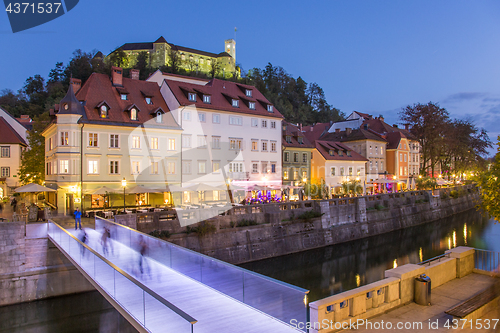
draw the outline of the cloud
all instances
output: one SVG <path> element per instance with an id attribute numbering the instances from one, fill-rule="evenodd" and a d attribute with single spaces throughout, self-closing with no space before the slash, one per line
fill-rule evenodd
<path id="1" fill-rule="evenodd" d="M 474 92 L 462 92 L 450 95 L 441 102 L 446 103 L 450 103 L 468 101 L 485 97 L 487 95 L 486 93 Z"/>

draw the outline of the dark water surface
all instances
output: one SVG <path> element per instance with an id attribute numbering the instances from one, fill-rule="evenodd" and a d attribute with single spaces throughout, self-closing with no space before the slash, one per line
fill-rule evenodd
<path id="1" fill-rule="evenodd" d="M 465 245 L 478 248 L 500 251 L 500 225 L 472 210 L 468 212 L 435 222 L 364 239 L 245 264 L 240 266 L 254 271 L 310 290 L 309 302 L 382 279 L 385 270 L 408 263 L 416 263 L 443 254 L 445 250 L 456 246 Z M 9 306 L 0 307 L 0 333 L 9 332 L 50 333 L 71 332 L 128 333 L 137 331 L 96 291 Z"/>
<path id="2" fill-rule="evenodd" d="M 241 265 L 242 267 L 309 290 L 309 302 L 313 301 L 383 279 L 385 270 L 409 263 L 417 263 L 442 254 L 447 250 L 454 247 L 464 245 L 476 248 L 500 251 L 500 224 L 494 224 L 494 220 L 483 217 L 474 210 L 434 222 L 363 239 L 269 259 L 262 260 Z"/>

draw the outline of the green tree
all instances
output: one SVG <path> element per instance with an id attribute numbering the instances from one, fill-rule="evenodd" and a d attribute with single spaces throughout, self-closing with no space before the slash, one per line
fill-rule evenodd
<path id="1" fill-rule="evenodd" d="M 173 49 L 174 48 L 170 48 L 168 51 L 169 63 L 169 68 L 171 73 L 176 74 L 179 72 L 181 65 L 182 61 L 178 51 Z"/>
<path id="2" fill-rule="evenodd" d="M 491 215 L 498 222 L 500 222 L 500 136 L 498 136 L 497 149 L 497 153 L 493 161 L 488 166 L 486 171 L 478 173 L 474 180 L 476 181 L 479 188 L 481 199 L 482 199 L 479 206 Z"/>
<path id="3" fill-rule="evenodd" d="M 45 179 L 45 140 L 41 133 L 50 121 L 48 113 L 46 112 L 35 118 L 33 124 L 33 130 L 28 132 L 28 143 L 30 148 L 23 152 L 21 158 L 21 165 L 18 174 L 19 179 L 22 184 L 35 183 L 42 185 Z"/>
<path id="4" fill-rule="evenodd" d="M 129 60 L 127 54 L 123 49 L 119 48 L 117 50 L 112 53 L 109 57 L 110 64 L 113 66 L 120 67 L 128 67 Z"/>

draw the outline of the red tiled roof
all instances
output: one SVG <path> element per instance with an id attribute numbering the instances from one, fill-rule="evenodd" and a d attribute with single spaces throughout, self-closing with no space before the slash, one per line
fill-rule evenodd
<path id="1" fill-rule="evenodd" d="M 337 132 L 327 133 L 321 136 L 321 140 L 328 141 L 338 141 L 342 142 L 362 140 L 372 140 L 386 142 L 384 138 L 375 132 L 363 129 L 359 128 L 361 129 L 356 129 L 352 130 L 348 135 L 347 131 L 343 131 Z"/>
<path id="2" fill-rule="evenodd" d="M 164 81 L 167 83 L 180 105 L 185 106 L 190 105 L 194 105 L 199 108 L 211 109 L 260 116 L 266 116 L 280 118 L 284 118 L 274 106 L 272 113 L 267 111 L 267 104 L 272 105 L 255 87 L 217 79 L 213 79 L 203 86 L 166 79 Z M 196 102 L 189 101 L 187 91 L 197 92 Z M 203 102 L 203 94 L 211 94 L 211 103 L 207 104 Z M 249 97 L 244 94 L 241 87 L 252 90 L 252 97 Z M 233 107 L 231 99 L 239 99 L 239 107 Z M 255 102 L 255 110 L 249 108 L 248 101 Z"/>
<path id="3" fill-rule="evenodd" d="M 394 131 L 394 132 L 387 133 L 385 136 L 387 141 L 388 141 L 387 149 L 396 149 L 398 146 L 402 138 L 406 138 L 406 137 L 402 132 L 398 131 Z"/>
<path id="4" fill-rule="evenodd" d="M 154 82 L 141 81 L 123 77 L 123 87 L 115 87 L 108 76 L 104 74 L 93 73 L 82 87 L 77 93 L 76 96 L 79 101 L 85 101 L 84 108 L 88 121 L 98 121 L 104 123 L 124 123 L 137 125 L 147 122 L 153 118 L 151 112 L 160 108 L 171 117 L 165 117 L 166 126 L 178 127 L 169 110 L 160 92 L 159 86 Z M 138 121 L 130 120 L 130 114 L 128 111 L 134 104 L 138 110 Z M 108 105 L 109 109 L 107 118 L 101 118 L 98 109 L 102 104 Z M 127 100 L 122 100 L 119 91 L 125 89 L 127 92 Z M 152 104 L 146 104 L 145 95 L 151 98 Z"/>
<path id="5" fill-rule="evenodd" d="M 381 135 L 383 135 L 386 133 L 396 132 L 400 132 L 404 134 L 404 136 L 411 140 L 417 140 L 415 136 L 410 132 L 405 129 L 398 128 L 398 127 L 391 126 L 383 121 L 383 120 L 376 118 L 378 119 L 373 119 L 365 120 L 362 125 L 368 124 L 369 126 L 369 130 L 371 130 Z"/>
<path id="6" fill-rule="evenodd" d="M 331 125 L 330 123 L 316 123 L 316 124 L 309 126 L 304 126 L 303 129 L 304 134 L 308 139 L 309 141 L 314 142 L 314 141 L 319 139 L 323 134 L 327 132 Z"/>
<path id="7" fill-rule="evenodd" d="M 0 144 L 20 144 L 26 146 L 27 146 L 27 144 L 24 140 L 11 126 L 3 117 L 0 117 Z"/>
<path id="8" fill-rule="evenodd" d="M 296 126 L 287 122 L 283 121 L 283 125 L 286 125 L 286 130 L 282 129 L 282 133 L 283 137 L 282 140 L 282 144 L 284 147 L 305 148 L 314 148 L 314 146 L 304 135 L 304 133 L 300 132 L 300 129 Z M 299 143 L 298 138 L 302 136 L 303 144 Z M 291 143 L 287 142 L 286 137 L 289 136 Z"/>
<path id="9" fill-rule="evenodd" d="M 315 147 L 318 151 L 326 160 L 353 161 L 361 161 L 365 162 L 369 160 L 352 150 L 350 148 L 339 142 L 329 141 L 322 141 L 318 140 L 314 142 Z M 328 151 L 333 150 L 334 153 L 332 157 Z M 339 156 L 338 152 L 339 150 L 343 152 L 342 156 Z M 349 151 L 351 156 L 346 156 Z"/>

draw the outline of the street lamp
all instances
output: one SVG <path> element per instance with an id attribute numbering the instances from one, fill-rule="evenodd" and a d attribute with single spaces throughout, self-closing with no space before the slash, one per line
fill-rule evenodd
<path id="1" fill-rule="evenodd" d="M 123 212 L 124 214 L 126 213 L 125 208 L 126 207 L 125 202 L 125 191 L 127 183 L 126 179 L 124 178 L 126 177 L 124 177 L 121 182 L 123 187 L 124 199 L 124 208 Z"/>

